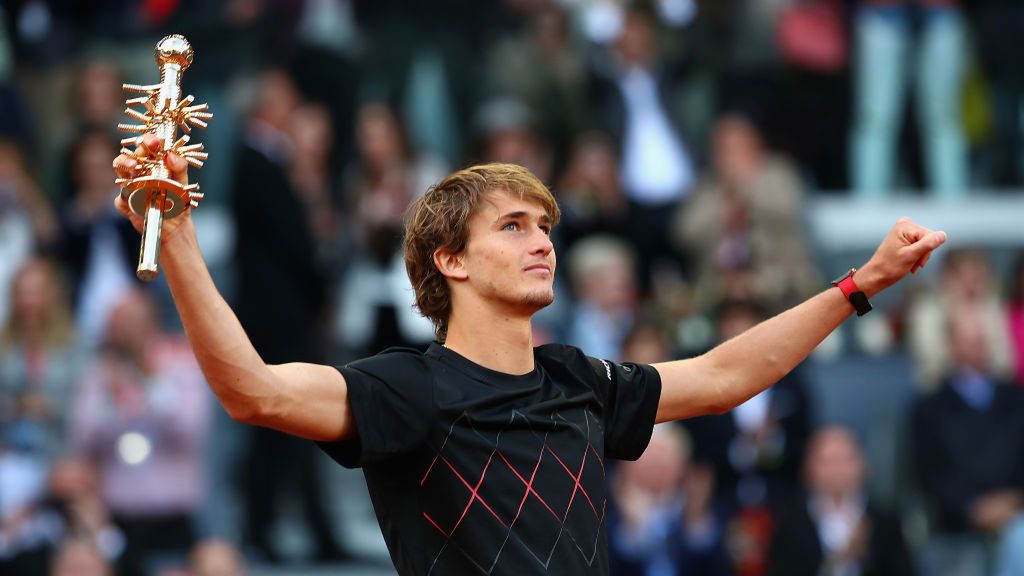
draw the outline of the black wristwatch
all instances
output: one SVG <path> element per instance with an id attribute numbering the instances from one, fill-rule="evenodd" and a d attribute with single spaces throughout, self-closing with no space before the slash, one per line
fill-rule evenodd
<path id="1" fill-rule="evenodd" d="M 857 269 L 852 267 L 849 271 L 832 281 L 831 285 L 839 288 L 847 299 L 854 307 L 858 316 L 863 316 L 873 309 L 865 293 L 858 288 L 853 280 L 853 276 Z"/>

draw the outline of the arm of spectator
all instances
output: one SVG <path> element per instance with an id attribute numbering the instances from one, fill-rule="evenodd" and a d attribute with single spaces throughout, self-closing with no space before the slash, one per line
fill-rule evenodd
<path id="1" fill-rule="evenodd" d="M 713 413 L 722 413 L 742 403 L 775 383 L 805 359 L 807 355 L 855 310 L 838 289 L 829 289 L 796 306 L 768 320 L 696 358 L 655 364 L 662 381 L 662 391 L 656 421 L 661 422 Z M 945 232 L 933 232 L 904 218 L 898 221 L 867 264 L 855 273 L 854 282 L 869 298 L 925 264 L 933 251 L 946 240 Z"/>
<path id="2" fill-rule="evenodd" d="M 160 262 L 193 350 L 210 387 L 231 417 L 241 422 L 267 427 L 310 439 L 324 441 L 338 440 L 353 435 L 356 430 L 350 412 L 346 383 L 339 371 L 327 366 L 297 363 L 270 366 L 265 363 L 253 346 L 236 316 L 216 288 L 201 254 L 190 214 L 187 210 L 183 215 L 163 222 Z M 187 184 L 187 164 L 179 157 L 169 154 L 164 159 L 172 178 Z M 137 166 L 132 156 L 120 155 L 113 163 L 118 177 L 134 177 Z M 143 152 L 152 155 L 160 153 L 161 140 L 152 134 L 147 134 L 141 146 Z M 123 198 L 117 196 L 116 205 L 121 214 L 131 219 L 136 228 L 141 230 L 142 218 L 130 212 Z"/>
<path id="3" fill-rule="evenodd" d="M 712 249 L 720 235 L 721 190 L 709 182 L 700 182 L 689 200 L 685 202 L 676 213 L 673 224 L 673 239 L 678 249 L 687 252 L 700 252 Z"/>

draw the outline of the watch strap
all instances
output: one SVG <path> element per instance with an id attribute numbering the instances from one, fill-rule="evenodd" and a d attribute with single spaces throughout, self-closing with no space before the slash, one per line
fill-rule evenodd
<path id="1" fill-rule="evenodd" d="M 842 277 L 832 282 L 832 285 L 838 287 L 846 298 L 854 307 L 858 316 L 863 316 L 873 309 L 865 293 L 858 288 L 854 280 L 854 274 L 858 269 L 852 268 Z"/>

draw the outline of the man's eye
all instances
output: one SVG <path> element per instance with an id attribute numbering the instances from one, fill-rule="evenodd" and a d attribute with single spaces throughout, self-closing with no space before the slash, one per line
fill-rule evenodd
<path id="1" fill-rule="evenodd" d="M 542 226 L 541 229 L 544 233 L 546 235 L 550 236 L 551 234 L 551 227 L 546 226 Z"/>
<path id="2" fill-rule="evenodd" d="M 518 224 L 514 222 L 510 222 L 503 227 L 503 230 L 510 231 L 517 231 L 518 229 Z"/>

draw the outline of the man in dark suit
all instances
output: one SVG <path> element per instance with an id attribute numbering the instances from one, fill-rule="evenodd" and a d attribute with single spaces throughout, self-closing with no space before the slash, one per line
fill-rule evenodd
<path id="1" fill-rule="evenodd" d="M 975 573 L 985 573 L 989 555 L 988 536 L 1000 534 L 1024 509 L 1024 420 L 1019 416 L 1024 410 L 1024 391 L 996 375 L 982 315 L 973 304 L 961 304 L 950 308 L 948 331 L 952 367 L 936 393 L 916 401 L 912 417 L 913 449 L 919 486 L 932 513 L 933 547 L 941 557 L 933 561 L 944 565 L 946 557 L 975 558 Z"/>
<path id="2" fill-rule="evenodd" d="M 621 576 L 648 576 L 658 574 L 716 576 L 728 576 L 732 574 L 725 545 L 726 521 L 725 512 L 713 504 L 714 472 L 708 465 L 695 465 L 690 461 L 691 441 L 682 428 L 671 422 L 655 428 L 650 443 L 642 456 L 636 462 L 619 462 L 610 479 L 612 502 L 608 514 L 609 551 L 611 573 Z"/>
<path id="3" fill-rule="evenodd" d="M 768 576 L 908 576 L 913 572 L 898 519 L 881 511 L 869 501 L 865 493 L 866 471 L 864 457 L 856 440 L 849 430 L 835 425 L 818 430 L 809 440 L 805 471 L 806 497 L 793 506 L 789 506 L 779 517 L 769 555 Z"/>
<path id="4" fill-rule="evenodd" d="M 260 356 L 267 362 L 322 361 L 321 339 L 316 335 L 325 302 L 324 281 L 315 261 L 315 246 L 302 202 L 292 187 L 287 176 L 293 149 L 287 132 L 288 122 L 301 98 L 290 77 L 282 70 L 269 70 L 259 80 L 259 98 L 253 108 L 236 161 L 232 205 L 237 228 L 237 261 L 239 286 L 236 309 L 241 322 Z M 344 558 L 336 545 L 324 508 L 317 479 L 315 446 L 266 428 L 254 428 L 243 466 L 245 498 L 248 512 L 247 535 L 249 543 L 272 561 L 279 555 L 269 539 L 280 495 L 288 493 L 299 499 L 317 545 L 318 557 L 324 561 Z"/>
<path id="5" fill-rule="evenodd" d="M 696 179 L 694 163 L 679 122 L 675 119 L 671 103 L 683 73 L 678 65 L 657 49 L 657 30 L 655 17 L 646 8 L 634 7 L 625 14 L 620 34 L 603 58 L 596 58 L 589 75 L 588 89 L 592 106 L 592 124 L 621 144 L 619 177 L 629 204 L 628 214 L 631 224 L 625 231 L 637 249 L 640 288 L 646 293 L 652 288 L 652 272 L 666 264 L 682 270 L 685 263 L 670 241 L 671 220 L 676 208 L 688 194 Z"/>

